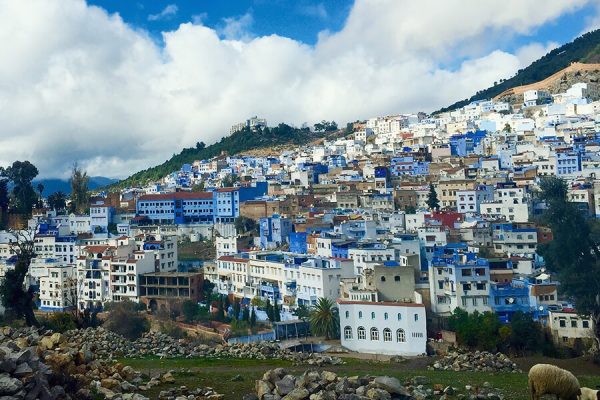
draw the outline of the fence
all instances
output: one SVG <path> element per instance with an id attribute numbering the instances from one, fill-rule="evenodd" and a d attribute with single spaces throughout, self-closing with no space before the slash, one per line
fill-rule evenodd
<path id="1" fill-rule="evenodd" d="M 254 335 L 238 337 L 229 338 L 227 342 L 231 344 L 240 343 L 249 343 L 263 341 L 271 341 L 275 340 L 275 332 L 267 332 L 263 333 Z"/>

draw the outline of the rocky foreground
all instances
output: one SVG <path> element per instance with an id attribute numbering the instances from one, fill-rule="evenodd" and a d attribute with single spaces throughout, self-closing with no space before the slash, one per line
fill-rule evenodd
<path id="1" fill-rule="evenodd" d="M 155 386 L 175 381 L 170 373 L 149 379 L 130 367 L 97 358 L 89 347 L 76 345 L 68 341 L 65 335 L 30 328 L 24 329 L 15 329 L 3 326 L 0 330 L 0 400 L 35 400 L 74 399 L 83 400 L 100 398 L 130 400 L 143 400 L 148 399 L 142 393 Z M 206 387 L 187 394 L 186 399 L 204 399 L 217 400 L 225 398 Z"/>
<path id="2" fill-rule="evenodd" d="M 428 368 L 431 370 L 449 370 L 457 372 L 462 371 L 497 372 L 508 372 L 517 373 L 522 372 L 515 363 L 510 360 L 504 353 L 493 353 L 482 351 L 476 351 L 474 352 L 452 352 L 444 357 L 437 360 Z"/>
<path id="3" fill-rule="evenodd" d="M 479 400 L 477 399 L 502 400 L 503 396 L 486 384 L 481 387 L 468 386 L 459 389 L 451 386 L 431 385 L 428 379 L 422 376 L 417 376 L 405 382 L 400 382 L 397 378 L 386 376 L 363 376 L 341 377 L 331 371 L 308 371 L 302 375 L 296 376 L 291 375 L 283 368 L 266 371 L 261 380 L 257 380 L 255 393 L 245 396 L 243 400 L 389 400 L 393 399 L 402 400 L 421 400 L 439 398 L 445 399 L 449 396 L 455 396 L 459 399 Z"/>
<path id="4" fill-rule="evenodd" d="M 288 360 L 298 364 L 313 365 L 318 366 L 343 364 L 343 359 L 321 354 L 299 353 L 280 348 L 277 343 L 265 342 L 242 344 L 230 344 L 211 346 L 198 343 L 188 339 L 175 339 L 167 335 L 157 332 L 149 332 L 143 335 L 140 339 L 133 341 L 128 340 L 117 334 L 102 328 L 89 328 L 87 329 L 70 331 L 64 334 L 74 346 L 85 351 L 91 351 L 98 357 L 104 359 L 112 359 L 121 357 L 130 358 L 138 358 L 148 356 L 156 356 L 166 358 L 219 358 L 272 359 Z"/>

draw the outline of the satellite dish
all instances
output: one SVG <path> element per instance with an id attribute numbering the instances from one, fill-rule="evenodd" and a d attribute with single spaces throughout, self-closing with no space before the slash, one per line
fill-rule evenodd
<path id="1" fill-rule="evenodd" d="M 512 304 L 514 303 L 515 299 L 511 297 L 511 298 L 508 299 L 509 303 Z"/>
<path id="2" fill-rule="evenodd" d="M 538 310 L 539 308 L 539 311 L 543 311 L 544 309 L 544 307 L 543 306 L 539 306 Z"/>

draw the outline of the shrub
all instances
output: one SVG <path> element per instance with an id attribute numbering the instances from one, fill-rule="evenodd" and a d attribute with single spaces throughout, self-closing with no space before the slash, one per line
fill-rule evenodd
<path id="1" fill-rule="evenodd" d="M 138 312 L 136 304 L 128 300 L 117 303 L 112 303 L 109 309 L 110 309 L 108 316 L 103 325 L 108 329 L 129 339 L 133 340 L 142 336 L 142 334 L 149 331 L 150 327 L 149 321 L 143 315 Z"/>
<path id="2" fill-rule="evenodd" d="M 171 321 L 167 321 L 160 323 L 160 332 L 176 339 L 180 339 L 186 337 L 187 333 L 180 327 L 175 323 Z"/>
<path id="3" fill-rule="evenodd" d="M 40 321 L 43 326 L 53 331 L 63 333 L 69 330 L 77 329 L 77 322 L 75 318 L 71 313 L 65 312 L 55 312 Z"/>

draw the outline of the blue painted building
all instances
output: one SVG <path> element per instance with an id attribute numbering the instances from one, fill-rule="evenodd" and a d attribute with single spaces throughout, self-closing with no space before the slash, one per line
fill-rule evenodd
<path id="1" fill-rule="evenodd" d="M 271 217 L 261 218 L 259 222 L 260 234 L 260 244 L 263 249 L 270 249 L 278 247 L 282 245 L 288 241 L 290 233 L 292 232 L 292 221 L 288 218 L 283 218 L 276 214 Z"/>
<path id="2" fill-rule="evenodd" d="M 307 248 L 307 238 L 308 234 L 305 232 L 290 232 L 289 236 L 290 252 L 295 253 L 302 254 L 306 254 L 308 249 Z"/>
<path id="3" fill-rule="evenodd" d="M 449 141 L 452 156 L 453 155 L 463 157 L 473 154 L 480 154 L 482 153 L 480 145 L 481 141 L 487 136 L 487 132 L 478 130 L 474 132 L 468 132 L 464 134 L 456 135 L 452 136 Z"/>

